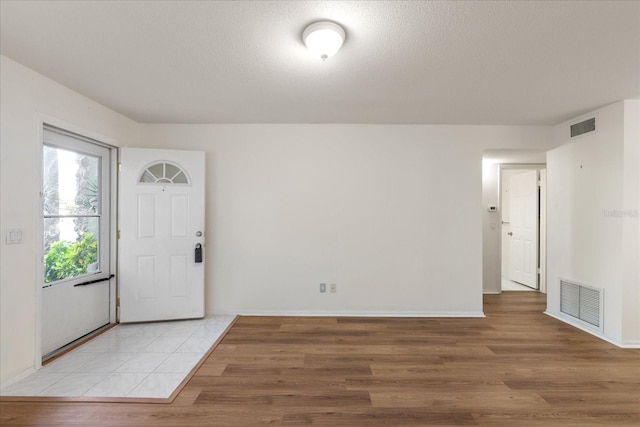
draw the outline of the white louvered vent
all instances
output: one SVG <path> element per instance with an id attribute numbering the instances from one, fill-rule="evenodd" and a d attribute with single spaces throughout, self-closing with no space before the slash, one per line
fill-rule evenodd
<path id="1" fill-rule="evenodd" d="M 570 126 L 570 135 L 572 138 L 589 132 L 595 131 L 596 129 L 595 117 L 584 121 L 574 124 Z"/>
<path id="2" fill-rule="evenodd" d="M 596 288 L 561 279 L 560 280 L 560 311 L 597 328 L 603 331 L 603 289 Z"/>

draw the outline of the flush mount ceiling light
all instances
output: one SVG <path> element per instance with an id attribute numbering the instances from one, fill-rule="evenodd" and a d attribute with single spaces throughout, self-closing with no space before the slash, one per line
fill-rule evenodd
<path id="1" fill-rule="evenodd" d="M 336 54 L 344 42 L 345 38 L 345 31 L 341 26 L 335 23 L 327 21 L 320 21 L 310 25 L 303 31 L 303 40 L 308 49 L 316 56 L 320 57 L 324 61 L 328 58 Z"/>

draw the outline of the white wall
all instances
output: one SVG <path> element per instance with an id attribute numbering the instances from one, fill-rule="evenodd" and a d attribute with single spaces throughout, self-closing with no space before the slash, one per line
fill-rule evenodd
<path id="1" fill-rule="evenodd" d="M 483 161 L 482 182 L 482 208 L 483 230 L 483 293 L 501 293 L 500 234 L 500 211 L 489 212 L 487 208 L 491 205 L 499 207 L 500 203 L 499 190 L 500 164 L 486 159 Z"/>
<path id="2" fill-rule="evenodd" d="M 358 314 L 479 315 L 482 311 L 482 205 L 481 166 L 482 151 L 488 147 L 533 148 L 550 141 L 550 128 L 537 127 L 334 125 L 144 125 L 142 140 L 146 147 L 198 149 L 207 152 L 207 311 L 219 313 L 317 313 Z M 317 291 L 320 282 L 337 283 L 338 293 L 322 295 Z"/>
<path id="3" fill-rule="evenodd" d="M 481 153 L 488 148 L 532 149 L 551 144 L 549 127 L 316 125 L 146 125 L 142 126 L 2 56 L 0 66 L 1 229 L 24 228 L 24 244 L 9 246 L 0 241 L 0 348 L 0 382 L 5 384 L 35 366 L 36 355 L 36 267 L 39 254 L 35 234 L 38 224 L 39 160 L 38 119 L 45 115 L 92 134 L 106 136 L 118 145 L 195 149 L 207 151 L 207 308 L 209 313 L 300 313 L 480 315 L 482 311 L 483 232 L 488 225 L 482 219 Z M 318 294 L 319 282 L 338 283 L 338 294 Z"/>
<path id="4" fill-rule="evenodd" d="M 45 115 L 100 135 L 104 135 L 124 144 L 136 143 L 139 126 L 134 122 L 18 64 L 4 56 L 0 56 L 0 165 L 1 211 L 0 220 L 0 382 L 5 382 L 33 368 L 36 355 L 36 344 L 35 340 L 36 320 L 36 260 L 40 252 L 36 245 L 35 233 L 38 226 L 39 159 L 41 155 L 38 137 L 38 120 Z M 11 228 L 22 228 L 24 232 L 24 243 L 15 245 L 5 245 L 5 232 Z"/>
<path id="5" fill-rule="evenodd" d="M 548 313 L 562 318 L 559 308 L 559 278 L 570 279 L 605 290 L 604 322 L 604 338 L 621 345 L 636 345 L 640 343 L 640 324 L 638 317 L 640 302 L 638 295 L 638 209 L 638 169 L 640 165 L 638 150 L 639 141 L 637 128 L 640 122 L 638 115 L 638 101 L 622 101 L 579 118 L 586 119 L 595 115 L 597 131 L 569 139 L 569 125 L 579 120 L 573 120 L 554 127 L 554 140 L 563 145 L 548 153 L 548 232 L 547 236 L 548 260 Z"/>

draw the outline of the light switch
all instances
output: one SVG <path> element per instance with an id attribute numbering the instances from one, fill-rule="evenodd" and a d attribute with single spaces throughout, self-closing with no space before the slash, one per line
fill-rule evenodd
<path id="1" fill-rule="evenodd" d="M 7 229 L 6 236 L 6 243 L 7 245 L 14 244 L 21 244 L 23 241 L 23 229 L 19 228 L 14 228 L 16 229 Z"/>

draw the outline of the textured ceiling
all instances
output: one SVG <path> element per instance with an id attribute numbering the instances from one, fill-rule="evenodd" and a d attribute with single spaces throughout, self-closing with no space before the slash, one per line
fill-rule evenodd
<path id="1" fill-rule="evenodd" d="M 616 100 L 640 96 L 640 2 L 589 1 L 585 2 L 340 1 L 0 1 L 0 45 L 1 53 L 141 123 L 323 123 L 554 124 Z M 310 56 L 300 38 L 305 26 L 321 18 L 336 21 L 344 26 L 348 35 L 342 50 L 324 63 Z"/>

